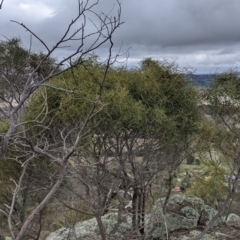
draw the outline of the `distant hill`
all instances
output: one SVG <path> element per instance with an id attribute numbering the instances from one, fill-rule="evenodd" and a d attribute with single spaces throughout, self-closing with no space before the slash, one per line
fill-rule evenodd
<path id="1" fill-rule="evenodd" d="M 189 79 L 193 84 L 201 87 L 205 87 L 209 86 L 209 85 L 212 80 L 214 75 L 210 74 L 193 74 L 195 75 L 188 76 L 186 76 L 190 78 Z"/>

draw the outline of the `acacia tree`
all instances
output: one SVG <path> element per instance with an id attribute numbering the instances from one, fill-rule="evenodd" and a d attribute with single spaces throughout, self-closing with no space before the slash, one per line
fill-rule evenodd
<path id="1" fill-rule="evenodd" d="M 197 106 L 197 95 L 193 88 L 188 84 L 183 75 L 177 72 L 173 65 L 161 63 L 150 59 L 145 59 L 141 64 L 141 66 L 136 75 L 131 76 L 128 80 L 128 84 L 123 83 L 123 93 L 119 91 L 119 97 L 124 96 L 124 91 L 126 101 L 121 101 L 124 105 L 113 108 L 111 119 L 112 124 L 105 120 L 107 126 L 102 129 L 103 138 L 107 139 L 110 151 L 113 149 L 113 156 L 117 156 L 117 164 L 116 169 L 121 169 L 121 176 L 124 181 L 126 186 L 133 189 L 133 213 L 132 218 L 133 228 L 135 232 L 144 235 L 145 219 L 145 204 L 147 193 L 154 177 L 161 172 L 166 171 L 169 173 L 169 181 L 171 182 L 177 168 L 183 160 L 192 150 L 192 137 L 198 130 L 198 123 L 200 116 Z M 122 113 L 122 121 L 120 122 L 118 117 Z M 118 149 L 122 150 L 118 157 Z"/>
<path id="2" fill-rule="evenodd" d="M 219 152 L 219 156 L 222 156 L 229 172 L 228 185 L 228 192 L 225 200 L 219 208 L 219 210 L 215 217 L 211 220 L 202 233 L 195 237 L 194 240 L 201 239 L 204 234 L 212 227 L 216 220 L 224 214 L 233 200 L 234 194 L 237 189 L 240 175 L 240 130 L 239 126 L 240 116 L 240 81 L 239 74 L 235 72 L 231 71 L 223 74 L 216 75 L 212 83 L 206 93 L 206 99 L 208 103 L 208 107 L 213 119 L 216 126 L 216 133 L 212 140 L 212 144 L 215 149 Z"/>
<path id="3" fill-rule="evenodd" d="M 149 59 L 145 59 L 141 64 L 141 68 L 128 72 L 124 77 L 124 71 L 118 75 L 122 78 L 116 86 L 111 85 L 114 90 L 109 92 L 108 101 L 112 103 L 108 105 L 95 121 L 100 121 L 95 133 L 98 137 L 98 154 L 107 162 L 112 162 L 113 167 L 104 166 L 112 175 L 118 178 L 122 181 L 122 187 L 126 193 L 131 189 L 133 194 L 132 199 L 132 219 L 133 229 L 137 235 L 139 233 L 144 236 L 145 220 L 145 204 L 148 191 L 155 176 L 161 172 L 167 171 L 169 175 L 169 181 L 171 182 L 177 168 L 181 163 L 193 150 L 193 146 L 192 142 L 194 134 L 198 133 L 198 123 L 201 118 L 197 106 L 197 95 L 194 89 L 188 84 L 183 75 L 179 74 L 172 65 L 162 63 Z M 165 208 L 170 192 L 169 188 L 169 193 L 164 204 Z"/>
<path id="4" fill-rule="evenodd" d="M 23 55 L 19 56 L 14 53 L 9 55 L 10 59 L 0 67 L 0 78 L 6 89 L 1 95 L 1 112 L 3 116 L 0 121 L 4 126 L 0 134 L 1 143 L 0 156 L 0 161 L 10 161 L 11 156 L 16 156 L 12 159 L 20 165 L 20 171 L 19 178 L 14 180 L 15 185 L 13 190 L 10 204 L 0 210 L 7 218 L 8 227 L 13 240 L 23 239 L 33 226 L 33 221 L 40 216 L 42 211 L 51 198 L 57 191 L 62 183 L 68 171 L 69 159 L 81 142 L 83 136 L 86 132 L 88 123 L 101 109 L 99 105 L 102 90 L 109 67 L 116 61 L 116 57 L 112 53 L 113 43 L 112 38 L 115 31 L 121 24 L 121 8 L 120 3 L 116 1 L 118 7 L 115 17 L 110 14 L 98 13 L 95 9 L 99 1 L 92 2 L 88 1 L 78 1 L 78 14 L 70 23 L 60 39 L 53 47 L 49 47 L 45 41 L 26 26 L 15 21 L 14 22 L 20 25 L 37 39 L 44 46 L 46 54 L 33 55 L 29 51 L 22 49 L 18 44 L 14 44 Z M 102 75 L 97 79 L 92 72 L 92 79 L 88 80 L 97 83 L 97 91 L 91 99 L 83 99 L 91 106 L 83 117 L 81 122 L 72 126 L 63 123 L 56 128 L 54 138 L 55 142 L 49 140 L 43 129 L 47 129 L 49 125 L 42 125 L 44 122 L 40 112 L 34 119 L 26 119 L 24 113 L 34 93 L 44 87 L 48 88 L 52 88 L 56 91 L 66 92 L 70 95 L 74 93 L 75 88 L 67 89 L 64 84 L 62 88 L 53 86 L 49 82 L 52 78 L 66 72 L 83 63 L 86 56 L 101 46 L 108 43 L 108 56 L 104 64 Z M 50 161 L 55 167 L 56 172 L 55 176 L 49 184 L 48 189 L 39 200 L 38 204 L 34 204 L 31 211 L 20 221 L 14 218 L 14 210 L 19 197 L 24 188 L 23 183 L 27 173 L 36 162 L 40 161 Z M 78 42 L 75 50 L 62 60 L 56 61 L 50 69 L 46 68 L 53 54 L 60 48 L 72 42 Z M 91 23 L 96 30 L 86 34 L 86 29 Z M 37 226 L 38 231 L 32 238 L 38 239 L 41 226 Z M 40 126 L 43 132 L 34 132 L 34 126 Z M 93 23 L 90 17 L 97 17 L 99 23 Z M 45 109 L 44 116 L 51 116 L 51 113 Z M 21 157 L 16 157 L 18 156 L 12 152 L 21 153 Z M 46 98 L 40 104 L 45 105 Z M 1 51 L 4 56 L 6 52 Z M 20 80 L 21 85 L 17 84 Z M 19 58 L 20 61 L 14 61 Z M 47 69 L 47 71 L 41 71 Z"/>
<path id="5" fill-rule="evenodd" d="M 113 196 L 119 196 L 119 221 L 125 205 L 119 195 L 120 190 L 124 190 L 124 195 L 132 194 L 132 218 L 133 228 L 136 234 L 140 233 L 144 236 L 145 214 L 145 203 L 147 194 L 155 175 L 167 170 L 171 182 L 177 168 L 186 156 L 193 151 L 192 138 L 198 131 L 198 123 L 201 118 L 197 106 L 197 95 L 195 90 L 188 84 L 183 75 L 179 74 L 171 65 L 165 65 L 159 62 L 146 59 L 139 69 L 129 70 L 122 68 L 111 68 L 104 86 L 101 102 L 106 105 L 98 115 L 91 120 L 91 133 L 86 139 L 86 145 L 78 147 L 80 152 L 76 151 L 72 157 L 74 176 L 81 186 L 82 198 L 91 203 L 92 211 L 96 217 L 100 219 L 101 215 L 105 213 Z M 82 118 L 82 114 L 88 111 L 89 105 L 85 104 L 80 95 L 76 95 L 72 98 L 67 95 L 63 96 L 47 93 L 54 98 L 50 102 L 58 102 L 57 116 L 72 124 Z M 96 86 L 87 80 L 91 75 L 85 76 L 90 66 L 82 66 L 74 71 L 79 86 L 85 86 L 84 97 L 89 99 L 95 94 Z M 69 107 L 66 111 L 64 106 Z M 167 199 L 164 204 L 166 207 Z"/>

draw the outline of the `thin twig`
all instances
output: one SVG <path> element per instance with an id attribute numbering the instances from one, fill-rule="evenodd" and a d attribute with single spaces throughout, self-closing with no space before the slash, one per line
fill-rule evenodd
<path id="1" fill-rule="evenodd" d="M 0 4 L 0 11 L 2 8 L 4 0 L 2 0 Z"/>

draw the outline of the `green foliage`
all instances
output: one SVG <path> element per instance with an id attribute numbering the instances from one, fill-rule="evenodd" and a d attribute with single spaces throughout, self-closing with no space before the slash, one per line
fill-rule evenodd
<path id="1" fill-rule="evenodd" d="M 138 139 L 150 140 L 159 144 L 161 149 L 165 148 L 171 154 L 171 150 L 184 145 L 188 146 L 191 136 L 198 134 L 201 117 L 197 106 L 198 98 L 198 93 L 187 81 L 183 74 L 178 73 L 174 66 L 147 59 L 142 62 L 139 68 L 130 70 L 123 68 L 111 68 L 103 85 L 101 84 L 104 74 L 104 66 L 98 62 L 96 58 L 90 58 L 82 61 L 81 65 L 56 77 L 49 82 L 47 86 L 37 90 L 31 97 L 26 105 L 24 117 L 24 125 L 26 137 L 33 143 L 38 143 L 41 138 L 42 148 L 45 143 L 49 150 L 54 146 L 53 151 L 60 149 L 57 154 L 62 155 L 61 134 L 74 128 L 78 129 L 84 121 L 91 110 L 96 114 L 88 124 L 88 135 L 84 137 L 84 142 L 80 143 L 81 153 L 88 157 L 96 158 L 96 163 L 92 169 L 94 182 L 90 182 L 92 176 L 88 176 L 90 180 L 87 184 L 95 184 L 98 180 L 101 194 L 108 193 L 109 189 L 107 185 L 110 181 L 102 166 L 98 156 L 104 153 L 100 146 L 107 137 L 109 141 L 115 137 L 113 144 L 116 152 L 119 147 L 123 147 L 125 156 L 126 147 L 120 144 L 116 147 L 115 141 L 120 134 L 121 140 Z M 47 159 L 37 156 L 33 165 L 30 165 L 22 186 L 26 189 L 26 201 L 20 200 L 20 209 L 25 209 L 31 203 L 40 201 L 45 194 L 44 190 L 39 191 L 33 195 L 34 188 L 41 189 L 45 188 L 48 182 L 54 182 L 57 166 Z M 162 167 L 147 168 L 150 161 L 157 165 L 161 165 L 160 157 L 167 162 L 167 153 L 157 158 L 147 157 L 145 162 L 139 164 L 137 169 L 148 181 L 151 177 L 151 170 L 157 171 Z M 58 224 L 72 224 L 85 217 L 72 210 L 68 210 L 63 218 L 59 220 Z M 150 152 L 152 146 L 146 145 L 147 153 L 144 147 L 135 152 L 129 152 L 129 161 L 124 167 L 125 172 L 132 174 L 129 163 L 135 156 L 155 154 Z M 71 139 L 74 139 L 74 131 L 69 131 L 69 137 L 65 146 L 72 146 Z M 116 157 L 114 166 L 103 166 L 109 171 L 119 167 Z M 91 150 L 99 137 L 98 154 Z M 8 152 L 13 157 L 19 155 L 23 149 L 19 149 L 15 152 Z M 100 102 L 96 105 L 95 99 L 101 94 Z M 86 169 L 80 164 L 83 173 Z M 176 178 L 172 184 L 178 184 Z M 113 153 L 112 149 L 107 149 Z M 96 170 L 98 175 L 94 175 Z M 24 212 L 21 217 L 24 218 Z"/>
<path id="2" fill-rule="evenodd" d="M 85 155 L 90 164 L 94 163 L 91 175 L 86 164 L 81 165 L 80 157 L 73 160 L 78 161 L 80 167 L 79 171 L 82 176 L 87 173 L 86 179 L 88 189 L 93 189 L 93 196 L 97 190 L 100 195 L 98 201 L 101 202 L 107 196 L 112 178 L 116 172 L 123 175 L 124 183 L 121 185 L 130 186 L 125 177 L 126 173 L 141 175 L 134 183 L 136 187 L 141 187 L 142 181 L 149 181 L 153 172 L 158 172 L 163 161 L 167 162 L 169 153 L 171 162 L 175 160 L 172 156 L 172 149 L 188 145 L 192 136 L 198 133 L 201 116 L 197 107 L 198 95 L 196 91 L 187 81 L 184 76 L 176 71 L 174 67 L 149 59 L 142 62 L 139 68 L 129 70 L 124 68 L 110 68 L 103 86 L 100 82 L 104 75 L 104 67 L 94 59 L 83 60 L 82 64 L 73 69 L 64 73 L 50 81 L 49 86 L 37 91 L 30 100 L 27 106 L 24 117 L 27 136 L 36 143 L 41 133 L 41 139 L 47 139 L 47 144 L 54 143 L 55 148 L 61 139 L 60 133 L 62 129 L 66 130 L 80 127 L 84 120 L 91 110 L 96 114 L 88 124 L 88 132 L 78 150 L 82 150 L 79 156 Z M 100 158 L 112 154 L 114 163 L 104 164 Z M 97 106 L 95 102 L 98 95 L 102 95 Z M 136 155 L 140 157 L 141 161 L 134 163 Z M 118 172 L 121 159 L 123 164 L 121 165 L 122 173 Z M 71 136 L 65 144 L 71 146 Z M 146 145 L 138 144 L 139 139 L 144 141 Z M 157 148 L 160 149 L 158 158 L 156 156 Z M 69 136 L 74 135 L 74 131 L 69 131 Z M 141 145 L 137 150 L 134 145 Z M 62 87 L 68 91 L 61 91 Z M 165 154 L 162 149 L 167 149 Z M 74 156 L 78 156 L 76 151 Z"/>
<path id="3" fill-rule="evenodd" d="M 26 173 L 23 179 L 21 189 L 16 202 L 15 209 L 16 213 L 20 215 L 21 220 L 23 220 L 27 210 L 26 206 L 28 206 L 33 203 L 41 201 L 45 195 L 48 188 L 57 176 L 55 174 L 57 170 L 57 166 L 47 159 L 44 159 L 40 157 L 36 157 L 35 162 L 30 162 L 27 169 Z M 22 150 L 17 151 L 11 148 L 10 148 L 6 155 L 4 160 L 0 161 L 0 206 L 5 204 L 9 205 L 11 200 L 13 189 L 15 189 L 23 168 L 22 164 L 29 156 Z"/>
<path id="4" fill-rule="evenodd" d="M 165 142 L 179 141 L 180 138 L 184 139 L 189 133 L 197 130 L 197 126 L 196 124 L 199 119 L 199 114 L 196 106 L 197 100 L 197 92 L 189 85 L 184 76 L 176 72 L 173 66 L 164 64 L 160 62 L 147 59 L 142 62 L 139 73 L 139 77 L 135 79 L 131 85 L 130 92 L 133 97 L 141 102 L 147 111 L 145 123 L 152 127 L 151 131 L 155 134 L 159 134 Z"/>
<path id="5" fill-rule="evenodd" d="M 0 86 L 1 84 L 0 92 L 0 96 L 3 98 L 10 95 L 15 96 L 14 93 L 18 93 L 19 94 L 22 90 L 27 80 L 30 73 L 35 69 L 36 69 L 38 65 L 46 56 L 43 52 L 37 53 L 32 53 L 22 45 L 20 38 L 13 38 L 5 41 L 0 41 Z M 38 77 L 47 76 L 54 68 L 56 73 L 58 70 L 55 65 L 55 59 L 51 58 L 46 58 L 43 62 L 41 66 L 38 70 L 36 74 L 36 78 Z"/>
<path id="6" fill-rule="evenodd" d="M 51 219 L 53 225 L 55 229 L 55 230 L 60 228 L 64 226 L 65 227 L 71 227 L 77 223 L 86 220 L 91 219 L 93 216 L 94 215 L 84 214 L 84 212 L 88 213 L 89 212 L 89 208 L 88 203 L 87 203 L 83 201 L 79 201 L 79 202 L 74 204 L 72 203 L 67 203 L 69 204 L 74 208 L 70 209 L 66 207 L 64 209 L 60 209 L 61 213 L 58 217 L 58 218 L 53 221 L 53 219 Z"/>
<path id="7" fill-rule="evenodd" d="M 206 171 L 206 166 L 204 164 L 196 165 L 191 165 L 182 163 L 179 167 L 178 172 L 179 170 L 178 176 L 180 177 L 184 177 L 186 173 L 187 172 L 188 172 L 192 175 L 193 175 Z"/>
<path id="8" fill-rule="evenodd" d="M 30 102 L 25 116 L 27 121 L 34 120 L 38 115 L 39 121 L 44 121 L 44 125 L 49 126 L 57 126 L 63 122 L 74 123 L 78 123 L 84 120 L 89 111 L 93 107 L 93 103 L 100 91 L 102 92 L 101 102 L 95 110 L 96 113 L 102 106 L 103 108 L 91 123 L 94 128 L 96 133 L 99 131 L 104 132 L 128 130 L 137 133 L 141 133 L 146 136 L 154 136 L 169 144 L 182 140 L 194 132 L 197 132 L 200 115 L 197 106 L 197 92 L 188 84 L 183 75 L 176 72 L 169 66 L 164 66 L 160 62 L 149 60 L 143 61 L 140 68 L 132 70 L 128 70 L 123 68 L 116 68 L 110 69 L 103 88 L 98 84 L 104 73 L 102 67 L 99 63 L 92 60 L 87 62 L 73 70 L 73 72 L 69 71 L 54 79 L 50 84 L 56 87 L 65 87 L 70 90 L 74 90 L 74 93 L 68 93 L 48 87 L 37 92 L 32 98 Z M 149 61 L 147 66 L 145 61 Z M 37 114 L 41 111 L 41 115 Z"/>
<path id="9" fill-rule="evenodd" d="M 9 127 L 9 122 L 5 119 L 1 119 L 0 122 L 0 135 L 1 133 L 0 138 L 2 134 L 7 132 L 7 131 Z M 1 137 L 0 139 L 1 141 Z"/>
<path id="10" fill-rule="evenodd" d="M 176 187 L 178 184 L 178 179 L 176 178 L 175 177 L 172 181 L 172 187 Z"/>
<path id="11" fill-rule="evenodd" d="M 0 49 L 1 65 L 1 70 L 4 69 L 7 71 L 10 71 L 14 63 L 15 66 L 24 66 L 26 59 L 28 55 L 28 51 L 22 47 L 21 42 L 22 41 L 18 38 L 12 38 L 12 39 L 5 41 L 0 41 Z"/>
<path id="12" fill-rule="evenodd" d="M 239 121 L 239 114 L 240 86 L 240 82 L 239 73 L 230 71 L 219 75 L 216 75 L 206 94 L 206 98 L 209 102 L 211 104 L 212 112 L 215 116 L 215 117 L 219 116 L 223 117 L 223 118 L 227 116 L 231 117 L 231 124 L 234 123 L 236 124 L 236 121 Z"/>
<path id="13" fill-rule="evenodd" d="M 23 84 L 23 79 L 19 78 L 15 79 L 16 75 L 20 75 L 24 73 L 24 66 L 28 53 L 25 49 L 21 47 L 21 43 L 20 39 L 14 38 L 7 41 L 1 41 L 0 44 L 0 60 L 1 58 L 0 65 L 0 86 L 1 84 L 0 92 L 0 96 L 2 96 L 7 92 L 11 91 L 11 87 L 9 83 L 10 82 L 5 81 L 4 77 L 5 77 L 10 81 L 13 86 L 18 83 L 19 85 Z M 17 74 L 12 74 L 12 73 L 16 73 Z"/>
<path id="14" fill-rule="evenodd" d="M 5 198 L 11 194 L 11 187 L 15 187 L 15 185 L 14 181 L 17 181 L 18 177 L 19 177 L 20 173 L 21 166 L 17 162 L 9 160 L 4 160 L 0 161 L 0 202 L 2 203 L 4 199 Z"/>
<path id="15" fill-rule="evenodd" d="M 197 142 L 196 151 L 200 153 L 201 152 L 207 152 L 211 149 L 212 143 L 214 140 L 216 132 L 216 124 L 215 126 L 214 122 L 210 121 L 206 118 L 203 118 L 200 122 L 198 126 L 199 128 L 197 137 L 196 142 Z"/>
<path id="16" fill-rule="evenodd" d="M 202 198 L 209 205 L 217 207 L 219 202 L 221 202 L 224 198 L 227 192 L 227 184 L 224 178 L 224 176 L 226 173 L 226 169 L 220 164 L 219 163 L 212 160 L 208 160 L 203 163 L 206 165 L 207 169 L 204 173 L 194 174 L 194 179 L 192 180 L 192 184 L 189 193 L 195 196 Z"/>
<path id="17" fill-rule="evenodd" d="M 209 103 L 210 112 L 214 120 L 215 128 L 214 133 L 212 137 L 212 146 L 224 156 L 225 160 L 232 168 L 236 168 L 236 163 L 239 159 L 238 154 L 236 155 L 238 151 L 239 140 L 240 132 L 240 107 L 239 103 L 240 97 L 240 80 L 239 73 L 232 71 L 230 71 L 222 74 L 216 75 L 212 83 L 207 91 L 205 95 L 206 99 Z"/>
<path id="18" fill-rule="evenodd" d="M 190 182 L 191 178 L 191 176 L 187 171 L 186 173 L 182 180 L 181 179 L 180 188 L 182 192 L 185 192 L 191 185 L 191 180 Z"/>

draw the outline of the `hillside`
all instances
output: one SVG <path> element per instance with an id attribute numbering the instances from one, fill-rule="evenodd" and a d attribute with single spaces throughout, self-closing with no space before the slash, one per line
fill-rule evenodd
<path id="1" fill-rule="evenodd" d="M 195 74 L 190 78 L 193 83 L 198 86 L 203 87 L 208 87 L 210 83 L 213 79 L 214 75 L 212 74 Z"/>

